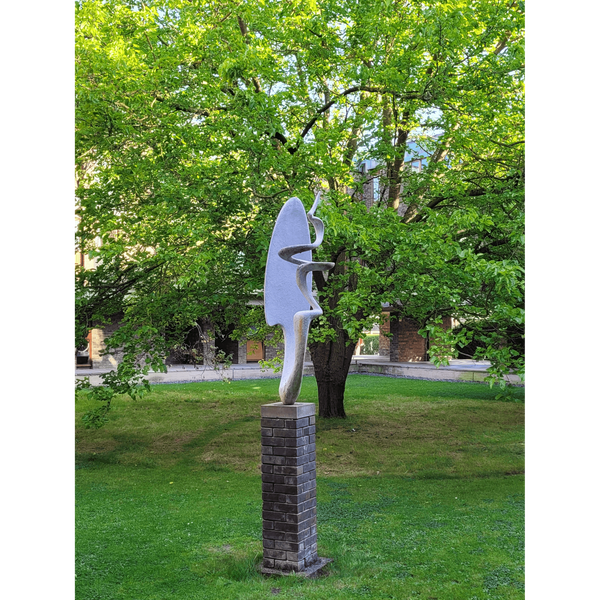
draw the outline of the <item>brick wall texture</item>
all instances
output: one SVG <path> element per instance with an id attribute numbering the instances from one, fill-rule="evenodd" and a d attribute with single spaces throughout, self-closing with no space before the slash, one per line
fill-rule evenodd
<path id="1" fill-rule="evenodd" d="M 398 318 L 388 313 L 383 315 L 380 325 L 379 346 L 379 356 L 389 356 L 391 362 L 414 362 L 425 361 L 427 356 L 427 348 L 426 339 L 418 334 L 419 327 L 417 323 L 407 318 Z M 392 333 L 392 338 L 383 334 Z"/>
<path id="2" fill-rule="evenodd" d="M 315 415 L 301 418 L 261 418 L 262 451 L 263 543 L 263 567 L 285 571 L 302 571 L 317 561 L 316 500 L 316 474 Z"/>
<path id="3" fill-rule="evenodd" d="M 390 362 L 417 362 L 426 360 L 427 350 L 426 339 L 419 335 L 418 331 L 420 328 L 416 322 L 410 319 L 403 318 L 390 320 L 390 329 L 392 336 L 390 343 Z"/>
<path id="4" fill-rule="evenodd" d="M 404 318 L 400 318 L 384 313 L 383 317 L 380 324 L 379 351 L 379 356 L 390 356 L 390 362 L 415 362 L 426 361 L 428 358 L 427 349 L 428 351 L 427 339 L 422 337 L 418 332 L 420 328 L 416 322 L 410 319 Z M 453 319 L 450 317 L 443 317 L 443 326 L 448 329 L 453 327 Z M 393 337 L 386 337 L 385 333 L 391 333 Z"/>

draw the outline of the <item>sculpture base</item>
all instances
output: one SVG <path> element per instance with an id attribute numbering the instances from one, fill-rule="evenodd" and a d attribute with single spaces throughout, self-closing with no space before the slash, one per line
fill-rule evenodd
<path id="1" fill-rule="evenodd" d="M 318 557 L 316 562 L 308 567 L 301 571 L 285 571 L 262 566 L 261 571 L 263 575 L 272 576 L 288 576 L 292 574 L 302 577 L 313 579 L 317 578 L 323 575 L 323 568 L 335 559 Z"/>
<path id="2" fill-rule="evenodd" d="M 292 405 L 285 405 L 280 402 L 261 406 L 261 411 L 263 530 L 263 574 L 305 573 L 312 572 L 311 566 L 320 564 L 317 554 L 316 493 L 316 455 L 315 430 L 316 408 L 314 403 L 296 403 Z M 315 573 L 321 567 L 315 567 Z"/>

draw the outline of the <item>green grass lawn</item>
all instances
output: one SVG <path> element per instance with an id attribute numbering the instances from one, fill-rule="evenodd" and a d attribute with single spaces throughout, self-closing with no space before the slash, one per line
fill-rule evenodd
<path id="1" fill-rule="evenodd" d="M 524 404 L 493 400 L 497 392 L 479 384 L 435 382 L 354 375 L 348 378 L 345 420 L 317 420 L 317 510 L 319 555 L 335 559 L 324 578 L 312 581 L 296 577 L 264 578 L 257 570 L 261 560 L 260 404 L 277 401 L 278 379 L 155 386 L 144 400 L 117 399 L 108 424 L 98 431 L 84 430 L 80 415 L 92 406 L 85 396 L 77 401 L 76 587 L 78 600 L 145 599 L 383 598 L 441 600 L 523 599 L 524 595 L 524 525 L 523 520 Z M 315 378 L 304 378 L 301 401 L 317 402 Z"/>

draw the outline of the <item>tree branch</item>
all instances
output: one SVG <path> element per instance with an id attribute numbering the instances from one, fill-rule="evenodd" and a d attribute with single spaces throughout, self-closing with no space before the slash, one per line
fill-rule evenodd
<path id="1" fill-rule="evenodd" d="M 288 187 L 273 194 L 266 196 L 268 195 L 262 195 L 258 193 L 253 189 L 252 191 L 253 195 L 261 199 L 271 199 L 275 198 L 280 195 L 287 192 L 292 192 L 291 188 Z"/>
<path id="2" fill-rule="evenodd" d="M 422 95 L 418 92 L 408 92 L 405 94 L 401 94 L 391 89 L 360 85 L 354 86 L 337 95 L 318 110 L 306 125 L 300 135 L 301 139 L 305 137 L 322 114 L 334 105 L 337 101 L 340 98 L 356 92 L 361 91 L 385 94 L 392 94 L 393 96 L 402 100 L 408 100 L 421 99 Z M 294 150 L 294 153 L 297 149 L 297 146 Z"/>
<path id="3" fill-rule="evenodd" d="M 425 218 L 422 213 L 415 212 L 404 219 L 403 218 L 403 222 L 408 223 L 414 223 L 422 221 Z M 444 196 L 435 198 L 426 204 L 427 208 L 436 208 L 443 202 L 452 198 Z M 472 190 L 465 193 L 464 195 L 468 197 L 479 197 L 489 193 L 485 190 Z"/>
<path id="4" fill-rule="evenodd" d="M 237 19 L 240 30 L 246 44 L 249 45 L 250 43 L 247 26 L 244 20 L 238 15 Z M 263 90 L 262 89 L 259 81 L 257 77 L 252 77 L 251 79 L 254 86 L 256 92 L 259 93 Z"/>
<path id="5" fill-rule="evenodd" d="M 495 144 L 508 148 L 525 143 L 525 141 L 521 140 L 508 144 L 496 141 L 490 138 L 489 139 L 490 141 Z"/>
<path id="6" fill-rule="evenodd" d="M 450 130 L 450 133 L 438 147 L 430 158 L 430 163 L 438 163 L 443 161 L 447 157 L 451 143 L 453 139 L 451 134 L 459 128 L 460 124 L 457 120 Z M 415 221 L 416 222 L 422 219 L 417 219 L 418 215 L 418 204 L 413 201 L 407 209 L 403 218 L 403 222 L 408 223 Z M 443 199 L 434 205 L 434 206 L 440 203 Z M 420 197 L 422 200 L 424 193 Z M 427 205 L 431 208 L 434 207 Z"/>
<path id="7" fill-rule="evenodd" d="M 186 107 L 178 103 L 170 102 L 170 106 L 174 109 L 178 111 L 183 112 L 197 116 L 201 116 L 206 117 L 210 115 L 214 111 L 226 111 L 229 109 L 224 106 L 218 106 L 211 109 L 197 109 Z M 169 103 L 168 100 L 160 96 L 156 93 L 152 94 L 156 100 L 160 102 L 165 102 Z"/>
<path id="8" fill-rule="evenodd" d="M 155 61 L 157 60 L 156 56 L 154 52 L 153 48 L 147 33 L 145 33 L 145 36 L 150 48 Z"/>

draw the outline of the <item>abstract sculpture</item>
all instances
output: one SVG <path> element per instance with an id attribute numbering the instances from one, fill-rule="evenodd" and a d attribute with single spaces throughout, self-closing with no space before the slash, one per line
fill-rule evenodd
<path id="1" fill-rule="evenodd" d="M 312 295 L 312 271 L 323 271 L 333 268 L 334 263 L 312 262 L 312 251 L 322 243 L 324 227 L 322 221 L 313 215 L 320 201 L 319 192 L 310 211 L 305 214 L 302 202 L 296 197 L 290 198 L 283 206 L 278 216 L 273 232 L 268 253 L 265 277 L 265 312 L 266 320 L 269 325 L 281 325 L 283 329 L 285 350 L 283 369 L 279 391 L 281 402 L 287 405 L 295 404 L 300 392 L 309 325 L 312 319 L 324 313 Z M 308 221 L 313 225 L 316 235 L 315 243 L 311 243 Z"/>
<path id="2" fill-rule="evenodd" d="M 312 263 L 312 250 L 318 247 L 323 239 L 323 222 L 313 215 L 319 203 L 318 194 L 312 207 L 307 214 L 302 203 L 296 196 L 287 201 L 279 213 L 270 243 L 265 276 L 265 314 L 268 325 L 281 325 L 284 333 L 285 351 L 283 370 L 279 391 L 281 402 L 261 405 L 261 458 L 263 513 L 263 556 L 262 573 L 266 575 L 286 575 L 293 572 L 305 577 L 318 577 L 331 559 L 317 556 L 316 454 L 316 405 L 311 402 L 296 402 L 300 392 L 308 332 L 311 320 L 323 313 L 312 294 L 312 271 L 323 271 L 334 267 L 333 263 Z M 308 221 L 313 225 L 316 233 L 315 243 L 311 243 Z"/>

